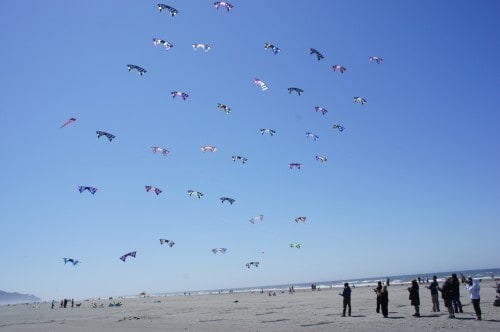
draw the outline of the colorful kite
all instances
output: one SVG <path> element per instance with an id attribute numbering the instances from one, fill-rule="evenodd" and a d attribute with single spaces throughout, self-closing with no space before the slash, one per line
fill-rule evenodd
<path id="1" fill-rule="evenodd" d="M 85 186 L 79 186 L 78 189 L 80 193 L 81 193 L 86 190 L 90 192 L 93 196 L 95 194 L 98 189 L 93 187 Z"/>
<path id="2" fill-rule="evenodd" d="M 265 47 L 264 45 L 265 50 L 272 49 L 272 50 L 275 55 L 279 53 L 280 51 L 280 49 L 274 45 L 269 43 L 265 43 Z"/>
<path id="3" fill-rule="evenodd" d="M 127 64 L 128 71 L 134 70 L 138 71 L 138 72 L 141 76 L 147 72 L 146 70 L 141 67 L 131 64 Z"/>
<path id="4" fill-rule="evenodd" d="M 338 131 L 342 132 L 344 129 L 344 127 L 338 124 L 334 124 L 333 127 L 333 129 L 338 129 Z"/>
<path id="5" fill-rule="evenodd" d="M 172 241 L 167 239 L 159 239 L 161 245 L 165 244 L 166 243 L 169 247 L 173 247 L 175 244 L 176 243 Z"/>
<path id="6" fill-rule="evenodd" d="M 120 257 L 120 261 L 121 259 L 124 263 L 126 261 L 127 257 L 136 257 L 136 251 L 132 251 L 134 252 L 130 252 Z"/>
<path id="7" fill-rule="evenodd" d="M 335 65 L 333 66 L 332 67 L 332 68 L 335 72 L 337 69 L 341 72 L 339 73 L 344 73 L 346 70 L 346 68 L 340 65 Z"/>
<path id="8" fill-rule="evenodd" d="M 374 62 L 373 61 L 377 62 L 377 64 L 379 64 L 384 60 L 380 57 L 376 56 L 370 56 L 369 59 L 370 62 Z"/>
<path id="9" fill-rule="evenodd" d="M 264 82 L 257 78 L 255 78 L 254 81 L 255 84 L 260 85 L 261 89 L 264 91 L 265 91 L 269 88 L 268 87 Z"/>
<path id="10" fill-rule="evenodd" d="M 68 120 L 68 121 L 63 124 L 60 128 L 62 128 L 74 122 L 75 120 L 76 122 L 76 118 L 72 117 Z"/>
<path id="11" fill-rule="evenodd" d="M 153 43 L 156 47 L 159 44 L 163 44 L 161 45 L 165 46 L 165 47 L 167 51 L 171 49 L 174 45 L 170 43 L 167 41 L 161 39 L 155 38 L 153 38 Z"/>
<path id="12" fill-rule="evenodd" d="M 223 104 L 219 103 L 217 103 L 217 108 L 220 109 L 224 110 L 224 111 L 228 116 L 231 112 L 231 108 Z"/>
<path id="13" fill-rule="evenodd" d="M 310 48 L 310 53 L 311 55 L 314 54 L 316 55 L 318 61 L 324 58 L 324 57 L 320 52 L 313 48 Z"/>
<path id="14" fill-rule="evenodd" d="M 240 156 L 233 155 L 232 158 L 233 162 L 235 162 L 237 160 L 241 161 L 244 165 L 248 160 L 248 159 L 244 157 Z"/>
<path id="15" fill-rule="evenodd" d="M 311 138 L 315 141 L 317 141 L 319 138 L 320 137 L 310 132 L 306 132 L 306 136 L 307 138 Z"/>
<path id="16" fill-rule="evenodd" d="M 308 217 L 302 216 L 297 217 L 295 218 L 295 222 L 298 223 L 300 221 L 305 223 L 307 218 Z"/>
<path id="17" fill-rule="evenodd" d="M 204 152 L 208 151 L 207 150 L 212 152 L 216 152 L 217 150 L 218 149 L 214 146 L 203 146 L 202 148 L 201 146 L 201 151 Z"/>
<path id="18" fill-rule="evenodd" d="M 227 201 L 232 205 L 235 201 L 234 199 L 226 197 L 221 197 L 220 199 L 222 204 L 223 203 L 226 201 Z"/>
<path id="19" fill-rule="evenodd" d="M 163 4 L 158 4 L 159 11 L 161 12 L 166 9 L 167 10 L 169 11 L 171 17 L 175 16 L 177 13 L 178 15 L 178 10 L 170 6 Z"/>
<path id="20" fill-rule="evenodd" d="M 294 91 L 300 96 L 304 91 L 302 89 L 294 87 L 290 87 L 288 88 L 288 92 L 290 95 L 292 91 Z"/>
<path id="21" fill-rule="evenodd" d="M 160 152 L 163 156 L 167 156 L 167 155 L 170 151 L 164 148 L 160 147 L 151 147 L 154 154 L 157 152 Z"/>
<path id="22" fill-rule="evenodd" d="M 290 244 L 291 249 L 292 248 L 296 248 L 300 249 L 301 248 L 301 244 L 299 243 L 294 243 Z"/>
<path id="23" fill-rule="evenodd" d="M 259 262 L 252 262 L 254 261 L 247 263 L 245 264 L 248 269 L 250 269 L 251 266 L 257 267 L 259 266 Z"/>
<path id="24" fill-rule="evenodd" d="M 253 225 L 256 221 L 262 221 L 264 216 L 263 215 L 259 215 L 257 216 L 256 216 L 249 220 Z"/>
<path id="25" fill-rule="evenodd" d="M 110 142 L 115 138 L 115 136 L 109 133 L 102 131 L 96 131 L 96 132 L 98 136 L 96 137 L 100 138 L 102 136 L 106 136 Z"/>
<path id="26" fill-rule="evenodd" d="M 145 188 L 148 193 L 149 191 L 153 190 L 156 195 L 158 196 L 158 195 L 163 191 L 158 188 L 152 186 L 146 185 Z"/>
<path id="27" fill-rule="evenodd" d="M 365 99 L 361 97 L 354 97 L 354 102 L 358 102 L 362 104 L 360 105 L 364 105 L 367 102 L 366 99 Z"/>
<path id="28" fill-rule="evenodd" d="M 289 166 L 290 169 L 293 169 L 295 166 L 295 168 L 300 170 L 302 166 L 302 164 L 300 163 L 290 163 Z"/>
<path id="29" fill-rule="evenodd" d="M 321 163 L 325 163 L 327 162 L 327 158 L 323 156 L 315 156 L 316 160 L 323 162 Z"/>
<path id="30" fill-rule="evenodd" d="M 188 191 L 189 196 L 193 196 L 193 195 L 197 197 L 199 199 L 204 195 L 203 193 L 196 191 L 192 190 L 188 190 Z"/>
<path id="31" fill-rule="evenodd" d="M 234 6 L 227 2 L 223 1 L 218 1 L 214 3 L 215 8 L 218 10 L 220 6 L 224 6 L 228 12 L 229 12 Z"/>
<path id="32" fill-rule="evenodd" d="M 267 133 L 268 134 L 272 136 L 274 136 L 276 133 L 276 131 L 272 129 L 260 129 L 261 134 L 263 135 Z"/>
<path id="33" fill-rule="evenodd" d="M 201 48 L 206 52 L 208 52 L 211 48 L 211 46 L 207 44 L 194 43 L 196 44 L 192 44 L 193 49 L 196 51 L 199 49 L 197 48 Z"/>
<path id="34" fill-rule="evenodd" d="M 183 100 L 185 100 L 190 96 L 186 93 L 177 91 L 172 91 L 171 94 L 174 99 L 176 96 L 180 96 Z"/>
<path id="35" fill-rule="evenodd" d="M 72 258 L 63 258 L 64 262 L 64 264 L 68 263 L 69 262 L 73 264 L 75 266 L 80 263 L 80 261 Z"/>
<path id="36" fill-rule="evenodd" d="M 322 113 L 322 115 L 326 115 L 327 111 L 328 112 L 325 108 L 317 106 L 316 105 L 315 110 L 317 113 L 318 111 Z"/>
<path id="37" fill-rule="evenodd" d="M 227 250 L 227 248 L 213 248 L 212 251 L 215 254 L 219 253 L 219 252 L 223 254 L 225 254 L 225 253 Z"/>

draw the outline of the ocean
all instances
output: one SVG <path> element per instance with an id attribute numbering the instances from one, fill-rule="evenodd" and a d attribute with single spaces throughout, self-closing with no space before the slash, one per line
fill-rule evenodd
<path id="1" fill-rule="evenodd" d="M 500 268 L 492 268 L 488 269 L 439 272 L 433 272 L 417 274 L 373 277 L 340 280 L 324 281 L 313 281 L 301 283 L 291 284 L 268 285 L 245 287 L 231 289 L 201 290 L 154 294 L 150 294 L 150 296 L 162 296 L 193 295 L 216 294 L 234 292 L 232 293 L 255 292 L 267 292 L 272 291 L 277 292 L 288 291 L 292 285 L 295 291 L 300 290 L 311 289 L 314 284 L 317 290 L 328 288 L 341 288 L 346 281 L 353 287 L 361 287 L 376 286 L 378 281 L 386 282 L 388 277 L 391 285 L 396 285 L 409 284 L 414 279 L 421 278 L 422 282 L 432 279 L 432 276 L 436 275 L 439 282 L 443 282 L 445 278 L 456 272 L 460 279 L 460 274 L 480 279 L 492 278 L 496 278 L 500 277 Z"/>

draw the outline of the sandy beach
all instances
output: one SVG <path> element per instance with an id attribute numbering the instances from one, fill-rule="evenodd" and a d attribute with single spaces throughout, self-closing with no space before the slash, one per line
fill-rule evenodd
<path id="1" fill-rule="evenodd" d="M 53 310 L 50 303 L 10 305 L 0 307 L 0 331 L 174 331 L 321 331 L 344 330 L 397 331 L 434 331 L 438 330 L 469 331 L 500 331 L 500 307 L 493 306 L 495 295 L 494 280 L 482 280 L 481 285 L 481 308 L 483 312 L 483 321 L 477 321 L 466 290 L 461 288 L 461 297 L 464 313 L 456 315 L 456 319 L 449 319 L 442 300 L 440 300 L 441 312 L 432 312 L 430 293 L 422 283 L 420 287 L 421 310 L 421 318 L 412 317 L 414 310 L 408 299 L 407 285 L 390 285 L 389 290 L 389 318 L 384 318 L 375 312 L 376 298 L 372 287 L 353 287 L 352 298 L 352 317 L 342 317 L 342 297 L 338 295 L 340 288 L 329 288 L 317 290 L 296 290 L 294 294 L 278 291 L 275 296 L 270 296 L 267 291 L 263 293 L 228 293 L 208 295 L 166 296 L 155 297 L 76 301 L 82 304 L 78 307 L 59 308 L 58 302 Z M 109 307 L 110 302 L 122 302 L 122 307 Z"/>

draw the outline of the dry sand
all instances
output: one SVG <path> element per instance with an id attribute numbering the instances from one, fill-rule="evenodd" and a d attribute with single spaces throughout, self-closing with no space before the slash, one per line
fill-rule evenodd
<path id="1" fill-rule="evenodd" d="M 389 318 L 384 318 L 375 312 L 376 300 L 372 287 L 358 287 L 353 289 L 352 298 L 352 317 L 341 317 L 342 307 L 342 297 L 337 294 L 342 290 L 335 288 L 317 291 L 305 290 L 298 290 L 293 294 L 277 292 L 276 296 L 270 296 L 266 293 L 228 293 L 222 294 L 114 299 L 123 303 L 122 307 L 107 307 L 112 300 L 94 301 L 105 306 L 92 308 L 92 301 L 75 301 L 82 306 L 73 308 L 59 308 L 58 302 L 53 310 L 50 303 L 42 303 L 38 306 L 28 305 L 0 306 L 0 331 L 180 331 L 334 331 L 338 330 L 395 331 L 500 331 L 500 307 L 493 307 L 495 296 L 494 281 L 485 279 L 481 284 L 481 308 L 483 312 L 483 321 L 475 321 L 475 315 L 466 290 L 461 290 L 464 313 L 456 315 L 457 319 L 449 319 L 441 299 L 441 312 L 433 313 L 430 294 L 423 283 L 420 288 L 421 308 L 421 318 L 412 317 L 414 310 L 408 299 L 407 285 L 394 285 L 389 287 Z"/>

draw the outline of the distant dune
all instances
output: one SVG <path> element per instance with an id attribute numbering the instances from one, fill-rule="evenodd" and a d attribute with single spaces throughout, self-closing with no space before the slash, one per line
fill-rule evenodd
<path id="1" fill-rule="evenodd" d="M 1 291 L 0 292 L 0 305 L 14 304 L 18 303 L 22 303 L 37 302 L 41 301 L 41 299 L 33 295 L 24 294 L 16 293 L 17 292 L 12 293 Z"/>

